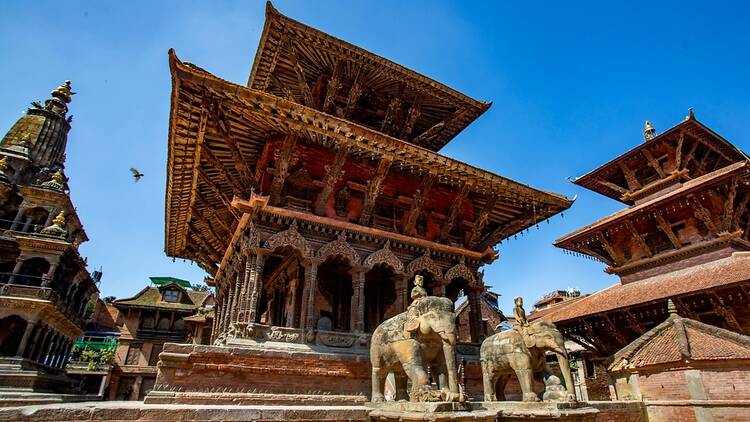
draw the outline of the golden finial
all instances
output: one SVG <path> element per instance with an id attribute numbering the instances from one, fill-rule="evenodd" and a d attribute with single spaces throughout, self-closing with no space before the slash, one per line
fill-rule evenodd
<path id="1" fill-rule="evenodd" d="M 669 314 L 671 315 L 676 314 L 674 315 L 678 314 L 678 311 L 676 306 L 672 300 L 673 299 L 668 299 L 667 308 Z"/>
<path id="2" fill-rule="evenodd" d="M 647 120 L 644 125 L 643 134 L 645 142 L 646 141 L 653 139 L 654 139 L 656 132 L 656 131 L 651 122 Z"/>
<path id="3" fill-rule="evenodd" d="M 65 212 L 66 211 L 61 211 L 53 220 L 53 224 L 57 226 L 64 227 L 66 223 Z"/>
<path id="4" fill-rule="evenodd" d="M 61 100 L 66 103 L 70 103 L 72 99 L 72 95 L 74 95 L 77 93 L 72 92 L 71 81 L 66 79 L 63 84 L 58 87 L 53 91 L 51 93 L 52 96 Z"/>

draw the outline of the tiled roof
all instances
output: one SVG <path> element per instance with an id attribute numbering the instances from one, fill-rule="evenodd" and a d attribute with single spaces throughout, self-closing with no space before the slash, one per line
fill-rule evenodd
<path id="1" fill-rule="evenodd" d="M 665 274 L 655 276 L 627 284 L 617 284 L 576 300 L 565 301 L 550 308 L 531 314 L 530 319 L 543 318 L 552 322 L 559 322 L 574 319 L 636 305 L 705 290 L 717 287 L 750 280 L 750 252 L 736 252 L 732 256 L 704 264 Z"/>
<path id="2" fill-rule="evenodd" d="M 187 295 L 183 295 L 181 302 L 172 303 L 163 301 L 160 289 L 156 287 L 146 287 L 133 297 L 114 301 L 114 305 L 118 307 L 141 307 L 180 310 L 194 310 L 203 305 L 204 301 L 212 294 L 207 291 L 188 291 L 180 288 Z"/>
<path id="3" fill-rule="evenodd" d="M 676 314 L 671 314 L 667 320 L 641 336 L 615 354 L 612 362 L 609 366 L 609 371 L 626 371 L 649 366 L 694 361 L 746 359 L 750 359 L 750 337 L 687 318 L 683 318 Z"/>

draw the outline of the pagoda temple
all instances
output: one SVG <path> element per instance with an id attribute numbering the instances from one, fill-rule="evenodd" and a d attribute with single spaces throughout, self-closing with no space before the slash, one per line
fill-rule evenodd
<path id="1" fill-rule="evenodd" d="M 68 360 L 76 338 L 82 334 L 88 304 L 98 296 L 98 289 L 86 267 L 86 261 L 79 253 L 79 245 L 88 239 L 69 195 L 68 179 L 64 174 L 65 153 L 72 117 L 67 115 L 73 93 L 69 80 L 51 92 L 51 97 L 42 104 L 35 101 L 0 141 L 0 402 L 7 406 L 17 402 L 27 404 L 49 400 L 48 394 L 57 393 L 56 401 L 68 400 L 69 396 L 58 394 L 74 392 L 72 382 L 63 369 Z"/>
<path id="2" fill-rule="evenodd" d="M 560 195 L 544 192 L 439 154 L 439 150 L 491 106 L 381 57 L 283 16 L 268 3 L 265 24 L 247 86 L 227 82 L 169 52 L 172 82 L 166 201 L 166 254 L 194 261 L 210 274 L 217 293 L 211 345 L 164 345 L 155 387 L 146 398 L 146 403 L 209 402 L 298 402 L 302 400 L 348 403 L 365 401 L 370 388 L 369 335 L 381 321 L 406 310 L 415 275 L 422 275 L 428 293 L 453 298 L 467 296 L 471 342 L 460 346 L 469 393 L 481 398 L 481 375 L 478 363 L 478 343 L 487 333 L 481 317 L 482 266 L 497 259 L 496 244 L 570 207 L 573 202 Z"/>
<path id="3" fill-rule="evenodd" d="M 610 356 L 667 318 L 667 302 L 670 298 L 684 317 L 744 334 L 750 333 L 750 216 L 748 209 L 750 198 L 750 165 L 747 155 L 697 120 L 692 111 L 683 121 L 658 136 L 650 123 L 646 122 L 643 142 L 621 156 L 577 179 L 574 183 L 624 203 L 628 207 L 555 241 L 556 246 L 592 257 L 608 265 L 606 272 L 620 276 L 620 283 L 589 295 L 562 302 L 533 314 L 534 318 L 544 318 L 554 322 L 566 336 L 600 357 Z"/>

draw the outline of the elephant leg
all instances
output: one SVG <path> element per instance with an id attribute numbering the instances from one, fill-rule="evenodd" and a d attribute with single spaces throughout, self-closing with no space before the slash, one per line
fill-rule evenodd
<path id="1" fill-rule="evenodd" d="M 509 375 L 503 375 L 498 377 L 495 383 L 495 390 L 498 400 L 502 401 L 506 400 L 505 392 L 505 388 L 508 381 L 510 377 Z"/>
<path id="2" fill-rule="evenodd" d="M 412 383 L 412 390 L 416 390 L 429 387 L 429 381 L 427 373 L 424 368 L 420 364 L 414 363 L 404 363 L 403 366 L 404 371 Z"/>
<path id="3" fill-rule="evenodd" d="M 407 383 L 408 379 L 407 375 L 403 372 L 398 372 L 394 374 L 395 376 L 395 381 L 396 391 L 395 400 L 398 401 L 408 400 L 407 387 Z"/>
<path id="4" fill-rule="evenodd" d="M 496 377 L 494 369 L 491 363 L 482 361 L 481 361 L 483 382 L 484 398 L 485 401 L 496 401 L 497 399 L 495 389 L 495 381 Z"/>
<path id="5" fill-rule="evenodd" d="M 378 367 L 373 366 L 372 373 L 372 396 L 371 398 L 372 402 L 383 402 L 385 398 L 384 395 L 384 380 L 387 375 L 386 371 Z"/>
<path id="6" fill-rule="evenodd" d="M 522 401 L 539 401 L 538 396 L 534 393 L 532 385 L 533 379 L 533 374 L 531 369 L 527 368 L 516 368 L 515 372 L 518 378 L 523 394 Z"/>

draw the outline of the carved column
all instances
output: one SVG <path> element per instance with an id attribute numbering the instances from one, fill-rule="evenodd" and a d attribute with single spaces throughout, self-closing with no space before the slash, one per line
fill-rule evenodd
<path id="1" fill-rule="evenodd" d="M 315 299 L 317 287 L 317 272 L 320 262 L 317 260 L 308 260 L 304 263 L 305 273 L 305 286 L 308 291 L 306 310 L 306 320 L 305 327 L 309 330 L 315 329 Z"/>
<path id="2" fill-rule="evenodd" d="M 471 341 L 475 343 L 481 342 L 483 336 L 482 327 L 482 321 L 480 297 L 482 290 L 478 288 L 471 288 L 468 293 L 469 309 L 470 313 L 469 315 L 470 325 Z"/>
<path id="3" fill-rule="evenodd" d="M 51 284 L 53 280 L 54 275 L 58 267 L 59 263 L 60 257 L 57 257 L 56 261 L 52 262 L 49 269 L 47 273 L 46 273 L 42 276 L 42 280 L 41 287 L 49 287 Z"/>
<path id="4" fill-rule="evenodd" d="M 398 302 L 400 306 L 400 309 L 402 312 L 406 310 L 409 304 L 409 300 L 408 283 L 409 276 L 406 274 L 396 274 L 396 282 L 395 284 L 397 291 Z"/>
<path id="5" fill-rule="evenodd" d="M 364 332 L 364 296 L 365 274 L 366 268 L 356 267 L 351 270 L 353 291 L 351 313 L 351 327 L 354 332 Z"/>
<path id="6" fill-rule="evenodd" d="M 27 325 L 23 335 L 20 343 L 16 352 L 16 357 L 24 357 L 25 350 L 28 344 L 29 339 L 36 324 L 36 321 L 27 321 Z"/>
<path id="7" fill-rule="evenodd" d="M 239 272 L 235 269 L 233 269 L 232 277 L 230 279 L 234 284 L 234 295 L 235 299 L 231 311 L 231 315 L 230 324 L 233 324 L 239 321 L 240 314 L 241 308 L 243 303 L 241 294 L 242 292 L 241 288 L 241 284 L 242 284 Z"/>
<path id="8" fill-rule="evenodd" d="M 23 255 L 19 255 L 16 260 L 16 263 L 12 271 L 12 273 L 9 279 L 8 283 L 10 284 L 14 284 L 17 276 L 20 271 L 24 261 L 26 260 L 26 256 Z"/>
<path id="9" fill-rule="evenodd" d="M 260 251 L 256 251 L 255 255 L 248 255 L 246 266 L 246 274 L 247 284 L 250 290 L 248 302 L 247 323 L 254 323 L 257 319 L 258 315 L 257 314 L 258 303 L 262 286 L 262 275 L 266 257 L 264 253 L 260 253 Z"/>
<path id="10" fill-rule="evenodd" d="M 10 227 L 10 231 L 14 231 L 17 230 L 19 224 L 25 212 L 28 208 L 28 207 L 23 206 L 18 208 L 18 210 L 16 215 Z"/>

